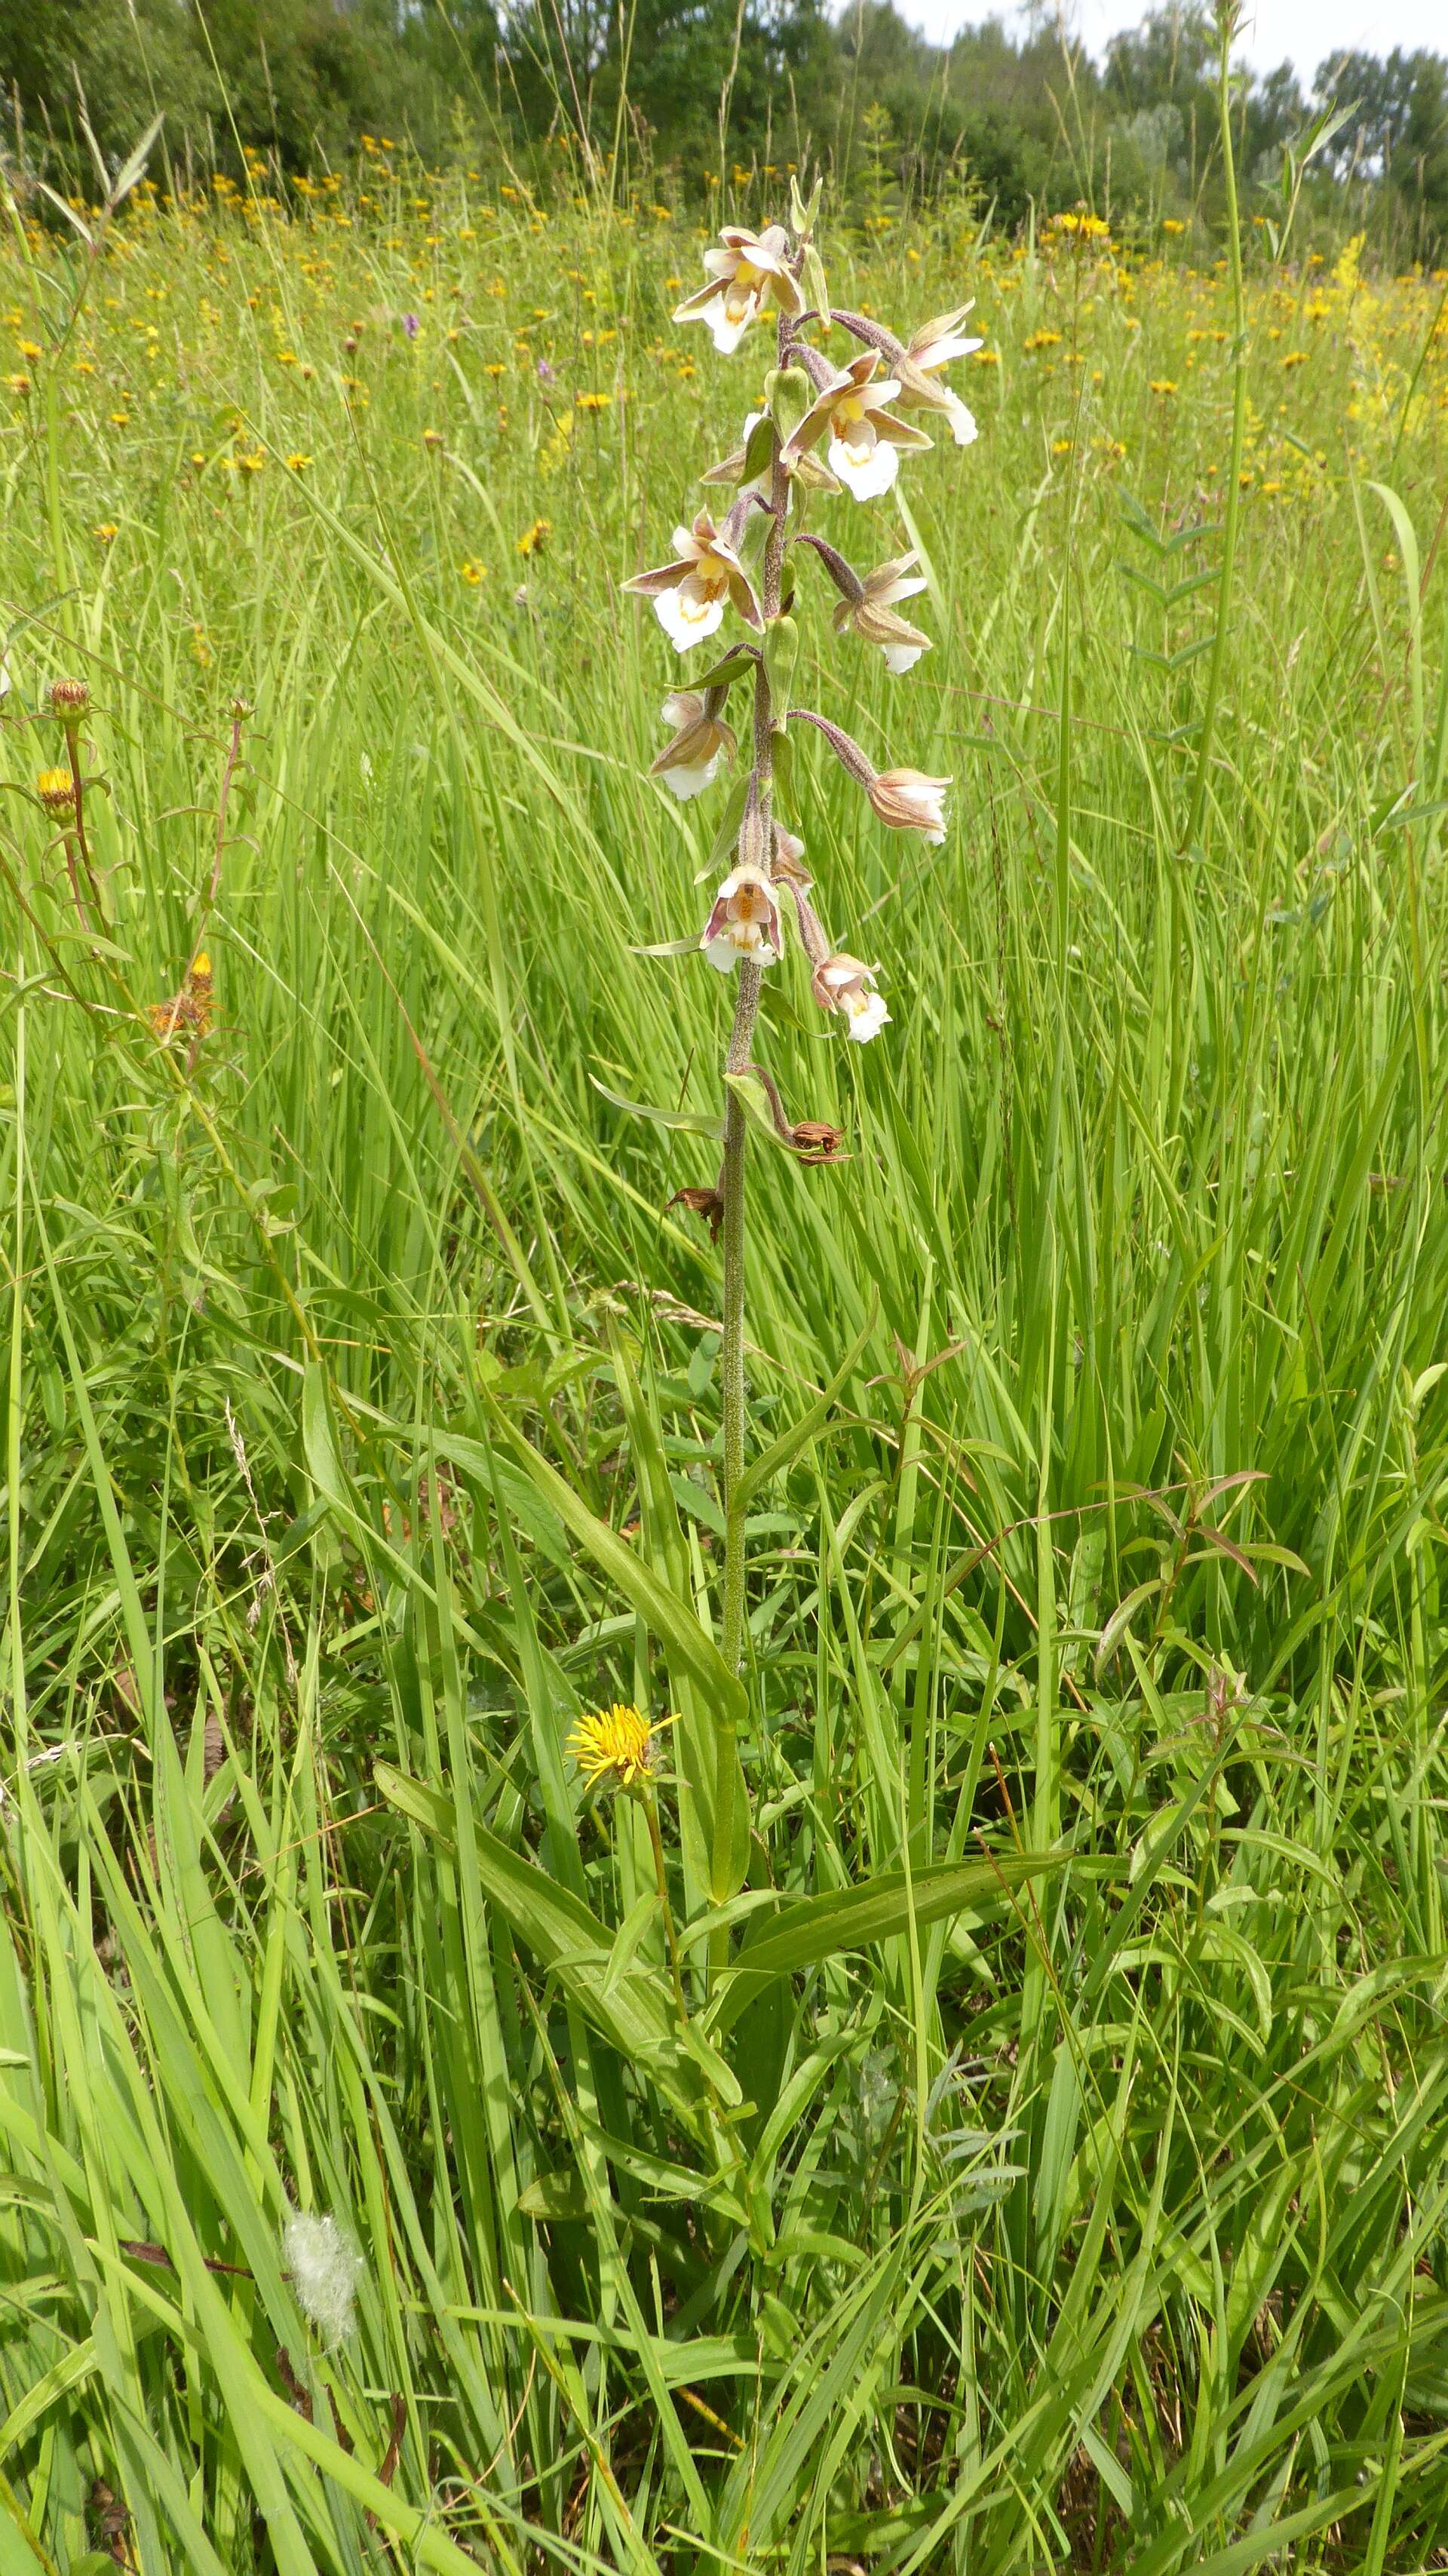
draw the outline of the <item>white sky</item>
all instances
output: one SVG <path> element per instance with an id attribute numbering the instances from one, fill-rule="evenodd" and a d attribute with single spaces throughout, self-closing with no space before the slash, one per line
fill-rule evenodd
<path id="1" fill-rule="evenodd" d="M 1448 52 L 1448 17 L 1443 0 L 1383 0 L 1374 8 L 1364 0 L 1257 0 L 1253 20 L 1246 29 L 1241 50 L 1253 65 L 1264 71 L 1290 59 L 1306 88 L 1321 60 L 1351 47 L 1386 56 L 1395 46 Z M 1113 33 L 1140 23 L 1150 0 L 1077 0 L 1069 15 L 1094 55 Z M 989 0 L 902 0 L 902 14 L 938 43 L 991 13 Z M 1001 13 L 1013 25 L 1012 11 L 1003 7 Z"/>

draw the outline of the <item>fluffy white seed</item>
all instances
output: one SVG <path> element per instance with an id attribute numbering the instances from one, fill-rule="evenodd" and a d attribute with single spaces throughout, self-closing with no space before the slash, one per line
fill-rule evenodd
<path id="1" fill-rule="evenodd" d="M 366 2269 L 361 2253 L 333 2216 L 296 2212 L 288 2220 L 282 2238 L 283 2257 L 304 2314 L 327 2346 L 334 2345 L 353 2329 L 356 2291 Z"/>

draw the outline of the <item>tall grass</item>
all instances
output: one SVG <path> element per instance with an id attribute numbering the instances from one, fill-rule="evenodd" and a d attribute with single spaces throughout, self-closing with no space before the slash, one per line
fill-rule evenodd
<path id="1" fill-rule="evenodd" d="M 721 1940 L 690 1797 L 662 1792 L 691 2021 L 675 2025 L 642 1816 L 582 1798 L 561 1744 L 577 1711 L 617 1697 L 710 1728 L 720 1547 L 717 1252 L 668 1200 L 712 1171 L 720 979 L 635 950 L 696 928 L 713 821 L 649 786 L 664 648 L 618 582 L 645 561 L 756 375 L 666 353 L 667 311 L 700 243 L 671 219 L 478 206 L 415 178 L 299 214 L 141 210 L 114 230 L 67 339 L 85 248 L 17 230 L 4 270 L 24 357 L 4 437 L 5 767 L 5 1942 L 0 1948 L 0 2533 L 15 2567 L 664 2569 L 1419 2568 L 1445 2562 L 1443 1494 L 1448 1473 L 1443 984 L 1445 346 L 1432 287 L 1249 269 L 1247 443 L 1232 616 L 1198 830 L 1186 833 L 1214 613 L 1232 393 L 1226 286 L 1173 264 L 885 230 L 835 263 L 838 294 L 908 320 L 978 294 L 980 443 L 910 482 L 938 649 L 907 683 L 912 758 L 959 781 L 949 843 L 903 862 L 805 740 L 815 868 L 879 965 L 894 1025 L 867 1051 L 826 1036 L 793 967 L 766 992 L 769 1051 L 791 1113 L 843 1126 L 853 1159 L 818 1171 L 757 1151 L 748 1286 L 753 1494 L 747 1664 L 748 1885 Z M 89 680 L 87 818 L 109 938 L 83 936 L 33 775 L 61 752 L 44 689 L 61 672 Z M 327 2346 L 281 2245 L 290 2209 L 335 2213 L 365 2258 L 354 2332 Z M 892 688 L 866 651 L 809 673 L 809 694 L 875 751 Z M 153 1030 L 199 943 L 216 971 L 209 1033 Z"/>

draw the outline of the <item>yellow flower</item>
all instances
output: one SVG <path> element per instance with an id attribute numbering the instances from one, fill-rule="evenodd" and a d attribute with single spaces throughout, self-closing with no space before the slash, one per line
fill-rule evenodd
<path id="1" fill-rule="evenodd" d="M 545 518 L 537 518 L 518 540 L 517 549 L 520 556 L 526 558 L 542 550 L 551 531 L 551 522 Z"/>
<path id="2" fill-rule="evenodd" d="M 19 355 L 28 362 L 38 361 L 44 355 L 41 346 L 30 339 L 18 339 L 17 346 Z"/>
<path id="3" fill-rule="evenodd" d="M 487 575 L 488 567 L 477 558 L 466 558 L 459 568 L 461 578 L 471 586 L 477 586 Z"/>
<path id="4" fill-rule="evenodd" d="M 118 533 L 117 523 L 107 521 L 94 525 L 92 533 L 98 541 L 105 545 L 110 544 Z"/>
<path id="5" fill-rule="evenodd" d="M 48 814 L 58 815 L 73 810 L 75 799 L 74 783 L 70 770 L 61 768 L 52 768 L 40 772 L 36 781 L 36 793 Z"/>
<path id="6" fill-rule="evenodd" d="M 1041 329 L 1028 336 L 1021 346 L 1027 351 L 1036 351 L 1060 345 L 1062 335 L 1058 332 L 1047 329 Z"/>
<path id="7" fill-rule="evenodd" d="M 1308 353 L 1304 351 L 1290 351 L 1283 356 L 1280 363 L 1284 370 L 1297 367 L 1308 362 Z"/>
<path id="8" fill-rule="evenodd" d="M 1171 396 L 1178 390 L 1175 380 L 1162 378 L 1150 380 L 1150 390 L 1155 394 L 1161 396 Z"/>
<path id="9" fill-rule="evenodd" d="M 576 408 L 581 411 L 590 412 L 600 411 L 610 405 L 612 398 L 610 394 L 602 392 L 583 392 L 576 397 Z"/>
<path id="10" fill-rule="evenodd" d="M 663 1727 L 675 1722 L 671 1716 L 655 1726 L 633 1705 L 618 1704 L 581 1716 L 567 1738 L 567 1746 L 588 1786 L 601 1786 L 613 1791 L 630 1791 L 653 1774 L 662 1755 L 659 1740 Z"/>
<path id="11" fill-rule="evenodd" d="M 305 471 L 313 463 L 310 455 L 300 452 L 294 452 L 285 459 L 288 470 L 298 473 Z"/>
<path id="12" fill-rule="evenodd" d="M 1162 222 L 1162 231 L 1169 235 L 1180 235 L 1185 229 L 1184 223 L 1178 219 L 1170 218 L 1164 218 Z"/>

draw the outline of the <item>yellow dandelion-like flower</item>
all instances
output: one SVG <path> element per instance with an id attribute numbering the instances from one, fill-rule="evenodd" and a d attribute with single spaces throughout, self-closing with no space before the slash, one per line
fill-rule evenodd
<path id="1" fill-rule="evenodd" d="M 583 392 L 576 396 L 576 409 L 586 412 L 597 412 L 609 407 L 613 397 L 607 392 Z"/>
<path id="2" fill-rule="evenodd" d="M 72 775 L 68 769 L 52 768 L 40 772 L 36 781 L 36 793 L 48 814 L 59 815 L 72 810 L 75 802 L 75 790 Z"/>
<path id="3" fill-rule="evenodd" d="M 542 550 L 551 531 L 552 523 L 547 519 L 541 517 L 536 519 L 517 541 L 517 552 L 525 559 Z"/>
<path id="4" fill-rule="evenodd" d="M 294 473 L 302 473 L 312 465 L 311 455 L 301 452 L 292 452 L 285 460 L 287 469 Z"/>
<path id="5" fill-rule="evenodd" d="M 96 524 L 91 531 L 93 535 L 102 545 L 109 545 L 119 532 L 117 523 L 107 521 Z"/>
<path id="6" fill-rule="evenodd" d="M 661 1760 L 660 1738 L 664 1727 L 675 1722 L 671 1716 L 655 1726 L 633 1705 L 616 1704 L 580 1717 L 565 1742 L 587 1784 L 615 1791 L 630 1791 L 653 1775 Z"/>
<path id="7" fill-rule="evenodd" d="M 478 586 L 487 576 L 488 567 L 478 559 L 470 557 L 464 560 L 459 568 L 461 578 L 471 586 Z"/>
<path id="8" fill-rule="evenodd" d="M 43 352 L 41 345 L 29 339 L 22 338 L 17 341 L 18 354 L 25 360 L 32 363 L 41 359 Z"/>
<path id="9" fill-rule="evenodd" d="M 1169 396 L 1175 394 L 1178 389 L 1175 380 L 1163 378 L 1150 380 L 1150 389 L 1152 393 L 1161 396 Z"/>

